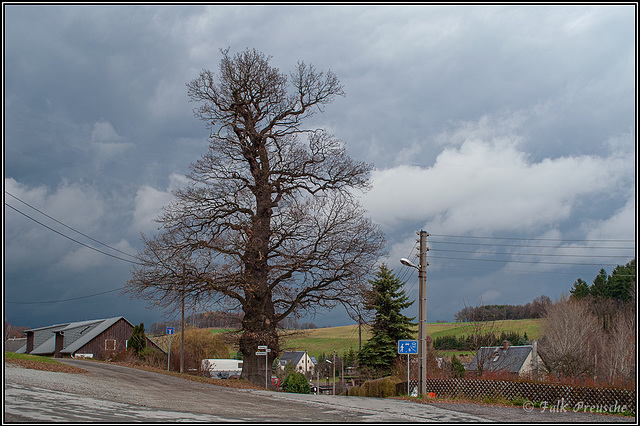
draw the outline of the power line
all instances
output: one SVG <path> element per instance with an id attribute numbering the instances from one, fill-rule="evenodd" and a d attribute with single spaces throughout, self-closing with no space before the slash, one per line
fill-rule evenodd
<path id="1" fill-rule="evenodd" d="M 95 242 L 111 249 L 115 251 L 133 258 L 137 259 L 132 255 L 102 242 L 67 225 L 24 201 L 12 194 L 5 190 L 4 192 L 18 201 L 22 203 L 48 218 L 61 225 Z"/>
<path id="2" fill-rule="evenodd" d="M 495 246 L 499 247 L 540 248 L 570 249 L 582 249 L 586 248 L 593 249 L 606 249 L 629 250 L 635 249 L 635 247 L 626 247 L 604 246 L 597 246 L 577 247 L 553 245 L 537 245 L 515 244 L 507 244 L 485 243 L 463 242 L 446 241 L 430 240 L 431 243 L 446 244 L 458 245 L 477 246 Z M 587 239 L 582 241 L 588 241 Z"/>
<path id="3" fill-rule="evenodd" d="M 437 240 L 430 240 L 436 246 L 431 251 L 437 254 L 430 254 L 430 258 L 460 261 L 492 262 L 509 263 L 566 265 L 589 266 L 615 266 L 617 264 L 603 263 L 554 262 L 539 260 L 534 261 L 528 260 L 519 260 L 518 257 L 546 257 L 584 259 L 601 259 L 605 258 L 612 259 L 628 258 L 629 254 L 611 255 L 593 255 L 562 253 L 551 254 L 539 253 L 532 253 L 500 252 L 476 250 L 461 250 L 445 248 L 440 248 L 440 245 L 459 245 L 485 247 L 500 247 L 531 248 L 551 248 L 557 250 L 577 249 L 581 250 L 598 248 L 600 249 L 635 250 L 635 247 L 589 246 L 585 247 L 577 246 L 572 247 L 556 245 L 507 244 L 490 242 L 457 241 Z M 448 238 L 456 238 L 492 240 L 531 241 L 555 241 L 564 243 L 572 242 L 636 242 L 632 240 L 612 239 L 596 239 L 570 240 L 547 238 L 488 237 L 441 234 L 430 234 L 430 236 L 436 236 Z M 439 253 L 459 253 L 480 254 L 498 256 L 510 256 L 510 259 L 456 257 L 438 256 Z"/>
<path id="4" fill-rule="evenodd" d="M 623 255 L 583 255 L 561 254 L 547 254 L 525 253 L 518 253 L 496 252 L 478 251 L 462 250 L 440 249 L 433 249 L 430 251 L 443 252 L 468 253 L 479 254 L 507 255 L 518 256 L 529 256 L 552 257 L 564 257 L 587 258 L 617 258 L 628 257 Z"/>
<path id="5" fill-rule="evenodd" d="M 119 288 L 102 292 L 89 295 L 72 298 L 58 300 L 50 301 L 25 302 L 17 302 L 5 301 L 5 303 L 10 304 L 30 305 L 33 304 L 47 304 L 71 301 L 83 299 L 97 296 L 105 294 L 114 292 L 123 289 L 124 287 Z"/>
<path id="6" fill-rule="evenodd" d="M 18 209 L 5 202 L 5 205 L 15 211 L 24 216 L 57 234 L 74 242 L 95 251 L 108 256 L 112 257 L 116 259 L 135 264 L 144 266 L 144 264 L 126 259 L 120 257 L 103 251 L 88 245 L 84 243 L 66 235 L 48 226 L 39 221 L 24 213 Z"/>
<path id="7" fill-rule="evenodd" d="M 523 261 L 503 259 L 482 259 L 460 258 L 441 256 L 436 256 L 430 255 L 430 259 L 431 258 L 468 261 L 489 262 L 512 263 L 539 264 L 566 265 L 593 266 L 617 266 L 617 264 L 593 263 L 584 263 L 562 262 L 556 262 L 534 261 Z"/>
<path id="8" fill-rule="evenodd" d="M 617 239 L 574 239 L 576 240 L 568 239 L 537 238 L 501 237 L 479 236 L 445 235 L 447 234 L 431 234 L 430 232 L 430 236 L 454 238 L 482 239 L 495 239 L 530 241 L 548 241 L 571 242 L 634 242 L 635 244 L 635 240 Z"/>

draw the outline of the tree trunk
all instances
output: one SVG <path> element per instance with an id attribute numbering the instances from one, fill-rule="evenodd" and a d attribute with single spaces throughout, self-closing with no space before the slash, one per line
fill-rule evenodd
<path id="1" fill-rule="evenodd" d="M 245 303 L 243 309 L 245 314 L 242 324 L 243 333 L 240 339 L 240 348 L 243 354 L 243 366 L 242 377 L 253 383 L 270 386 L 271 366 L 274 358 L 278 355 L 279 349 L 275 318 L 275 311 L 269 286 L 269 267 L 267 259 L 271 234 L 271 201 L 267 181 L 255 168 L 253 172 L 257 183 L 256 188 L 262 188 L 256 191 L 256 214 L 249 236 L 249 242 L 244 256 L 245 266 Z M 265 355 L 256 355 L 259 346 L 266 346 L 272 351 Z"/>
<path id="2" fill-rule="evenodd" d="M 243 332 L 240 338 L 240 349 L 243 355 L 243 361 L 242 378 L 246 379 L 256 384 L 264 386 L 266 380 L 270 387 L 271 368 L 273 361 L 278 354 L 279 350 L 277 333 L 273 320 L 273 316 L 266 315 L 264 313 L 246 313 L 243 322 Z M 269 359 L 265 360 L 265 355 L 255 355 L 261 345 L 267 346 L 271 351 L 266 355 Z"/>

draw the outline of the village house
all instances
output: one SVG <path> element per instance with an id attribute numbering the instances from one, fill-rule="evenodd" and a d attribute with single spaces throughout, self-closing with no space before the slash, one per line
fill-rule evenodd
<path id="1" fill-rule="evenodd" d="M 4 350 L 8 352 L 16 352 L 22 348 L 26 345 L 26 338 L 10 338 L 4 341 Z"/>
<path id="2" fill-rule="evenodd" d="M 52 356 L 57 358 L 66 357 L 83 357 L 101 359 L 105 359 L 127 349 L 127 344 L 132 335 L 134 326 L 123 316 L 111 318 L 59 324 L 32 329 L 25 331 L 26 339 L 24 346 L 15 352 L 45 356 Z M 147 346 L 165 352 L 151 340 L 147 337 Z"/>
<path id="3" fill-rule="evenodd" d="M 291 363 L 294 367 L 296 372 L 304 373 L 312 372 L 316 364 L 316 361 L 314 357 L 310 357 L 306 351 L 287 351 L 289 352 L 284 352 L 280 358 L 279 365 L 280 369 L 284 371 L 287 363 Z"/>
<path id="4" fill-rule="evenodd" d="M 519 376 L 533 375 L 538 373 L 543 364 L 537 350 L 537 342 L 534 341 L 532 345 L 515 346 L 511 346 L 508 341 L 504 341 L 502 346 L 486 347 L 481 347 L 470 363 L 466 366 L 468 372 L 474 373 L 478 374 L 478 362 L 482 367 L 483 373 L 507 373 Z"/>

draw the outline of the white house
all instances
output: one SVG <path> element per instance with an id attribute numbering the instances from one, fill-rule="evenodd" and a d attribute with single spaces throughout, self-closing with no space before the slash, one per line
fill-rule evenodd
<path id="1" fill-rule="evenodd" d="M 280 359 L 279 365 L 281 370 L 284 370 L 287 363 L 291 363 L 294 367 L 296 372 L 304 373 L 308 372 L 312 372 L 316 364 L 316 360 L 312 357 L 310 357 L 306 351 L 289 351 L 283 353 Z"/>

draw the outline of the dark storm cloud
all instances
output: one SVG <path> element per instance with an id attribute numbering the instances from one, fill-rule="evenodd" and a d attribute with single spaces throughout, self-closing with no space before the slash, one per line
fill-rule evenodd
<path id="1" fill-rule="evenodd" d="M 345 142 L 352 157 L 376 164 L 373 191 L 362 199 L 374 220 L 382 225 L 389 242 L 388 266 L 400 270 L 397 258 L 407 256 L 415 243 L 415 231 L 424 227 L 432 233 L 516 236 L 522 238 L 635 239 L 635 6 L 260 6 L 4 5 L 4 154 L 5 190 L 61 221 L 129 254 L 140 250 L 139 232 L 152 234 L 158 225 L 152 221 L 169 200 L 171 190 L 183 185 L 188 165 L 205 152 L 208 133 L 204 123 L 194 119 L 184 86 L 204 68 L 217 71 L 221 47 L 236 52 L 252 46 L 273 57 L 272 63 L 288 73 L 299 59 L 337 74 L 347 93 L 312 119 L 309 125 L 323 127 Z M 100 293 L 121 287 L 129 277 L 132 264 L 94 252 L 56 234 L 5 207 L 5 301 L 50 301 Z M 519 268 L 534 273 L 514 275 L 510 264 L 458 264 L 456 269 L 434 259 L 431 263 L 429 320 L 448 319 L 468 301 L 524 303 L 544 293 L 552 298 L 569 289 L 576 278 L 591 279 L 599 267 L 571 268 L 541 264 Z M 161 314 L 114 291 L 103 296 L 56 304 L 29 305 L 5 304 L 5 316 L 15 324 L 35 326 L 56 322 L 122 314 L 134 322 L 159 320 Z M 53 225 L 34 211 L 5 195 L 5 201 Z M 619 262 L 625 263 L 636 251 L 627 249 Z"/>

